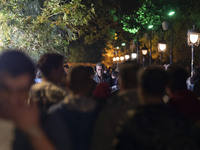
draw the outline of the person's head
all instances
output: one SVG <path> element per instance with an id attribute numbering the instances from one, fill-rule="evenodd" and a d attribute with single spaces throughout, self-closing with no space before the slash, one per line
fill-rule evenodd
<path id="1" fill-rule="evenodd" d="M 169 78 L 167 89 L 167 93 L 170 95 L 172 93 L 178 90 L 182 90 L 187 89 L 186 80 L 188 79 L 189 75 L 187 71 L 183 68 L 182 67 L 173 65 L 174 66 L 170 66 L 167 71 Z"/>
<path id="2" fill-rule="evenodd" d="M 86 96 L 88 94 L 90 85 L 91 84 L 93 80 L 90 78 L 90 74 L 89 74 L 87 69 L 85 68 L 87 67 L 81 66 L 75 66 L 77 67 L 73 67 L 70 71 L 68 76 L 67 77 L 67 83 L 68 87 L 72 93 L 77 94 L 75 95 Z"/>
<path id="3" fill-rule="evenodd" d="M 138 84 L 137 75 L 138 72 L 140 68 L 138 65 L 131 62 L 129 63 L 124 63 L 119 66 L 119 73 L 120 71 L 119 78 L 120 90 L 132 89 L 136 89 Z"/>
<path id="4" fill-rule="evenodd" d="M 167 83 L 168 78 L 167 74 L 164 70 L 159 67 L 148 67 L 144 70 L 141 70 L 138 75 L 139 84 L 139 88 L 138 92 L 141 102 L 145 104 L 156 103 L 162 103 L 162 97 L 164 96 Z"/>
<path id="5" fill-rule="evenodd" d="M 64 57 L 61 55 L 57 53 L 47 53 L 43 55 L 42 55 L 39 60 L 37 66 L 40 70 L 42 72 L 42 76 L 49 81 L 56 83 L 60 83 L 63 76 L 64 75 L 63 62 Z"/>
<path id="6" fill-rule="evenodd" d="M 28 99 L 29 92 L 30 88 L 33 83 L 35 76 L 35 67 L 33 63 L 28 56 L 27 56 L 22 52 L 18 50 L 6 50 L 0 54 L 0 101 L 3 100 L 14 100 L 23 102 Z"/>
<path id="7" fill-rule="evenodd" d="M 115 79 L 119 77 L 119 72 L 115 71 L 113 71 L 111 76 L 114 80 Z"/>
<path id="8" fill-rule="evenodd" d="M 99 77 L 102 77 L 103 73 L 104 73 L 105 67 L 103 63 L 99 63 L 97 64 L 96 65 L 96 71 Z"/>
<path id="9" fill-rule="evenodd" d="M 64 70 L 66 74 L 69 72 L 69 67 L 66 63 L 64 66 Z"/>
<path id="10" fill-rule="evenodd" d="M 93 67 L 89 66 L 87 66 L 85 67 L 89 74 L 91 78 L 92 80 L 94 75 L 94 71 Z"/>

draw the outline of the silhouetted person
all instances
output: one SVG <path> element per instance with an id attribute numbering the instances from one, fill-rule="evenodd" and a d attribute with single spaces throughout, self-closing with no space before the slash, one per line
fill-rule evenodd
<path id="1" fill-rule="evenodd" d="M 181 114 L 195 121 L 200 119 L 200 101 L 198 101 L 196 97 L 191 91 L 187 90 L 187 88 L 186 81 L 189 75 L 188 74 L 186 70 L 181 67 L 177 66 L 170 66 L 168 70 L 169 80 L 167 88 L 167 92 L 170 98 L 169 104 L 170 104 L 176 108 L 180 114 Z"/>
<path id="2" fill-rule="evenodd" d="M 162 99 L 165 93 L 165 89 L 167 84 L 167 74 L 163 69 L 157 68 L 148 68 L 145 70 L 140 72 L 139 77 L 139 89 L 138 89 L 140 100 L 143 105 L 135 109 L 127 110 L 126 116 L 130 118 L 125 122 L 120 122 L 117 128 L 120 135 L 113 141 L 114 149 L 119 150 L 174 150 L 181 149 L 185 150 L 190 149 L 199 149 L 199 144 L 198 140 L 199 136 L 199 129 L 194 127 L 187 119 L 181 116 L 173 109 L 164 103 Z"/>
<path id="3" fill-rule="evenodd" d="M 90 97 L 88 97 L 88 92 L 90 92 L 90 85 L 93 81 L 88 73 L 86 67 L 82 66 L 76 66 L 70 71 L 67 80 L 67 84 L 70 91 L 69 95 L 65 97 L 64 101 L 51 107 L 49 111 L 49 116 L 47 120 L 47 125 L 49 125 L 47 132 L 50 138 L 55 144 L 58 150 L 67 150 L 69 143 L 67 139 L 70 139 L 72 145 L 74 150 L 88 150 L 90 146 L 90 142 L 93 128 L 97 113 L 97 106 L 95 101 Z"/>
<path id="4" fill-rule="evenodd" d="M 42 74 L 42 82 L 37 84 L 33 85 L 31 89 L 31 99 L 32 101 L 36 101 L 39 105 L 42 111 L 46 112 L 48 108 L 52 105 L 57 103 L 62 100 L 63 100 L 67 93 L 67 91 L 63 88 L 60 86 L 62 81 L 62 77 L 64 76 L 63 61 L 64 57 L 62 55 L 55 53 L 47 53 L 43 55 L 42 55 L 39 60 L 37 66 L 40 70 Z"/>
<path id="5" fill-rule="evenodd" d="M 107 104 L 100 114 L 97 121 L 94 132 L 92 147 L 92 150 L 110 150 L 112 146 L 112 142 L 113 140 L 117 135 L 116 128 L 119 122 L 126 120 L 127 118 L 126 114 L 127 110 L 132 109 L 138 106 L 139 106 L 139 101 L 137 95 L 137 74 L 140 68 L 139 66 L 134 64 L 130 62 L 131 63 L 125 63 L 119 66 L 120 74 L 120 79 L 119 77 L 120 88 L 120 92 L 115 96 L 108 100 Z"/>

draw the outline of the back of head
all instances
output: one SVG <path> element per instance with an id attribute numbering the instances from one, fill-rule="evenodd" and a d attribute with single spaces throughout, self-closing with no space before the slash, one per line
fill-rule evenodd
<path id="1" fill-rule="evenodd" d="M 76 94 L 87 92 L 87 89 L 92 80 L 90 77 L 90 75 L 87 70 L 86 67 L 82 66 L 77 66 L 73 68 L 72 69 L 67 77 L 67 82 L 69 87 L 72 92 Z M 84 93 L 86 94 L 88 93 Z"/>
<path id="2" fill-rule="evenodd" d="M 186 80 L 188 79 L 189 75 L 187 71 L 182 67 L 173 65 L 174 66 L 171 66 L 169 67 L 167 72 L 169 77 L 169 80 L 168 85 L 169 89 L 173 92 L 179 90 L 187 89 Z"/>
<path id="3" fill-rule="evenodd" d="M 93 67 L 89 66 L 87 66 L 85 67 L 88 72 L 90 75 L 91 76 L 95 75 L 94 74 L 94 70 Z"/>
<path id="4" fill-rule="evenodd" d="M 48 77 L 51 72 L 53 69 L 57 69 L 59 66 L 63 64 L 63 59 L 65 58 L 61 55 L 57 53 L 47 53 L 43 55 L 42 55 L 39 60 L 37 66 L 45 77 Z"/>
<path id="5" fill-rule="evenodd" d="M 0 72 L 5 72 L 11 75 L 12 76 L 20 76 L 20 75 L 28 73 L 32 77 L 32 81 L 35 77 L 35 67 L 33 63 L 29 57 L 22 52 L 18 50 L 13 50 L 9 49 L 4 51 L 0 54 Z"/>
<path id="6" fill-rule="evenodd" d="M 144 93 L 145 94 L 149 96 L 156 97 L 162 97 L 165 93 L 166 86 L 168 77 L 166 72 L 162 69 L 159 67 L 155 67 L 156 66 L 152 67 L 148 67 L 144 70 L 141 70 L 138 77 L 139 77 L 139 84 L 141 87 Z"/>
<path id="7" fill-rule="evenodd" d="M 138 82 L 137 78 L 137 74 L 140 68 L 137 64 L 130 62 L 128 63 L 124 63 L 119 66 L 120 75 L 120 79 L 121 83 L 122 84 L 124 89 L 132 89 L 137 87 Z"/>
<path id="8" fill-rule="evenodd" d="M 119 72 L 115 71 L 112 72 L 112 77 L 114 78 L 118 78 L 119 74 Z"/>

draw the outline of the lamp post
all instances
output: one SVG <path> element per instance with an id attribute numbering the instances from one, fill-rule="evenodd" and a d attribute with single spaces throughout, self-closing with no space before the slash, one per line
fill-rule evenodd
<path id="1" fill-rule="evenodd" d="M 193 26 L 193 29 L 189 29 L 187 33 L 188 45 L 191 46 L 191 77 L 193 75 L 194 63 L 194 54 L 193 56 L 194 52 L 194 46 L 198 46 L 199 44 L 199 33 L 196 29 L 194 24 Z"/>
<path id="2" fill-rule="evenodd" d="M 152 60 L 152 45 L 151 36 L 151 32 L 149 35 L 150 44 L 150 48 L 149 46 L 150 50 L 149 57 L 150 55 L 149 59 L 149 63 L 151 66 Z M 148 29 L 152 29 L 153 27 L 153 25 L 149 25 L 148 28 Z"/>
<path id="3" fill-rule="evenodd" d="M 170 64 L 173 64 L 173 21 L 172 17 L 175 13 L 175 11 L 171 11 L 168 13 L 168 17 L 169 15 L 171 18 L 171 42 L 170 55 Z"/>
<path id="4" fill-rule="evenodd" d="M 145 67 L 145 56 L 147 55 L 148 51 L 147 47 L 145 45 L 142 49 L 143 61 L 143 67 Z"/>
<path id="5" fill-rule="evenodd" d="M 167 45 L 165 42 L 159 42 L 158 45 L 158 52 L 160 52 L 160 65 L 162 65 L 162 53 L 166 51 Z"/>

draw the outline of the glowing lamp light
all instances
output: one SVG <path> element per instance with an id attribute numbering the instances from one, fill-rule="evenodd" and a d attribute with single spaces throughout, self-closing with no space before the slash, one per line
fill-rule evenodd
<path id="1" fill-rule="evenodd" d="M 158 51 L 161 52 L 165 52 L 167 47 L 167 44 L 163 43 L 159 43 L 158 46 Z"/>
<path id="2" fill-rule="evenodd" d="M 136 53 L 132 53 L 131 56 L 132 59 L 136 59 L 137 58 L 137 54 Z"/>
<path id="3" fill-rule="evenodd" d="M 149 25 L 148 28 L 151 29 L 153 28 L 153 25 Z"/>
<path id="4" fill-rule="evenodd" d="M 122 55 L 120 58 L 121 61 L 124 61 L 124 57 Z"/>
<path id="5" fill-rule="evenodd" d="M 125 55 L 125 60 L 129 60 L 130 59 L 130 55 Z"/>
<path id="6" fill-rule="evenodd" d="M 116 60 L 115 56 L 113 59 L 114 63 Z"/>
<path id="7" fill-rule="evenodd" d="M 116 57 L 116 61 L 119 61 L 119 57 Z"/>
<path id="8" fill-rule="evenodd" d="M 199 34 L 197 30 L 196 31 L 195 26 L 194 24 L 193 29 L 189 29 L 187 33 L 188 39 L 188 45 L 190 46 L 195 45 L 193 46 L 198 46 L 199 44 Z"/>
<path id="9" fill-rule="evenodd" d="M 123 43 L 120 45 L 125 46 L 126 46 L 126 43 Z"/>
<path id="10" fill-rule="evenodd" d="M 144 49 L 143 51 L 142 49 L 142 54 L 145 55 L 147 55 L 148 51 L 149 50 Z"/>
<path id="11" fill-rule="evenodd" d="M 119 49 L 119 47 L 116 48 Z"/>
<path id="12" fill-rule="evenodd" d="M 175 14 L 175 11 L 170 11 L 172 12 L 168 12 L 170 13 L 167 15 L 172 16 Z"/>

